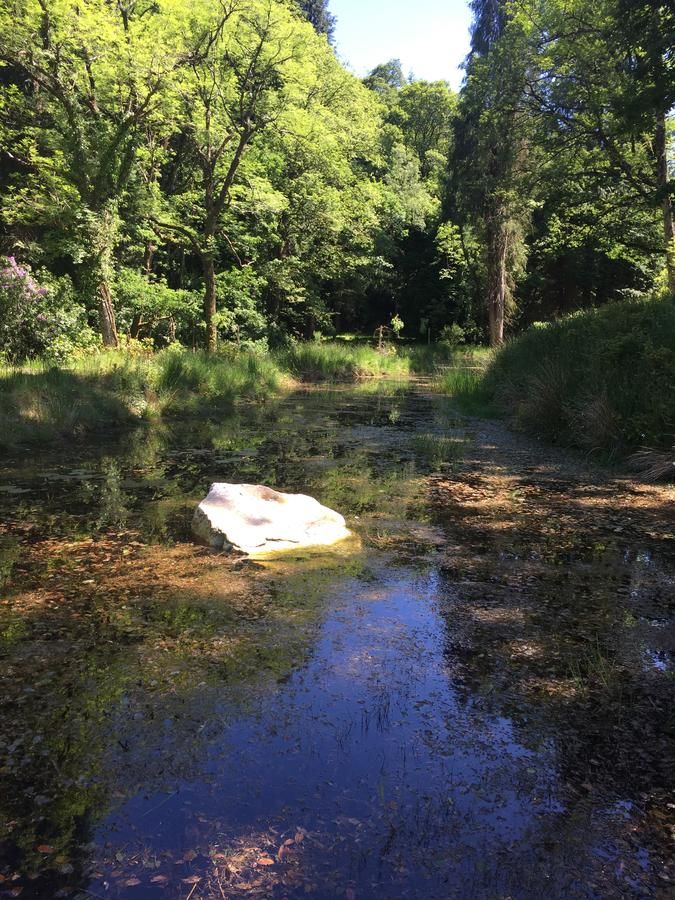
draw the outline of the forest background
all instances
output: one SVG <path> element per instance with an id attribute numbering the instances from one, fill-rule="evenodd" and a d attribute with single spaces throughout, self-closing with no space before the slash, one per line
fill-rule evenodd
<path id="1" fill-rule="evenodd" d="M 518 344 L 493 365 L 492 390 L 526 419 L 576 422 L 592 408 L 606 435 L 589 439 L 609 446 L 618 432 L 631 444 L 669 441 L 675 429 L 671 386 L 675 380 L 675 240 L 674 207 L 675 4 L 668 0 L 472 0 L 471 48 L 461 89 L 404 76 L 398 60 L 385 61 L 360 80 L 341 63 L 333 44 L 335 22 L 326 0 L 6 0 L 0 8 L 0 355 L 11 366 L 35 359 L 61 363 L 100 347 L 280 350 L 348 332 L 370 336 L 380 327 L 413 341 L 500 346 L 506 338 L 574 314 L 588 318 Z M 663 386 L 667 396 L 642 424 L 646 393 Z M 534 393 L 542 400 L 533 412 L 522 411 L 523 398 Z M 598 383 L 590 396 L 572 397 L 590 379 Z M 622 398 L 612 401 L 617 372 L 623 373 Z"/>
<path id="2" fill-rule="evenodd" d="M 436 338 L 452 329 L 458 339 L 495 342 L 533 322 L 623 299 L 652 297 L 675 287 L 671 110 L 675 102 L 673 5 L 652 0 L 475 0 L 472 46 L 459 96 L 447 84 L 405 78 L 396 59 L 380 65 L 362 82 L 343 67 L 331 46 L 334 22 L 325 0 L 296 3 L 279 0 L 119 0 L 17 0 L 2 5 L 0 243 L 5 256 L 2 348 L 8 357 L 62 352 L 79 343 L 118 344 L 121 335 L 214 348 L 219 340 L 261 346 L 346 331 L 368 332 L 398 316 L 410 337 Z"/>

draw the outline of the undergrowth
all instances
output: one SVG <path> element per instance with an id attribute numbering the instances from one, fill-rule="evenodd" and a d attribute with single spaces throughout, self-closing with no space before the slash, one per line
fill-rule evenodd
<path id="1" fill-rule="evenodd" d="M 642 446 L 661 448 L 673 446 L 675 430 L 675 299 L 614 304 L 599 309 L 581 312 L 553 323 L 534 327 L 504 347 L 496 356 L 480 386 L 500 410 L 510 416 L 523 429 L 549 440 L 605 453 L 624 453 Z"/>

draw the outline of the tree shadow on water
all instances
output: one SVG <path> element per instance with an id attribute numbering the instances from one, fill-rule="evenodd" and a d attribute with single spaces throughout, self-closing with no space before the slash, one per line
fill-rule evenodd
<path id="1" fill-rule="evenodd" d="M 673 877 L 669 847 L 674 815 L 668 800 L 675 786 L 673 767 L 675 676 L 675 557 L 673 542 L 675 518 L 664 493 L 608 475 L 590 476 L 563 462 L 542 466 L 530 452 L 516 453 L 512 465 L 507 452 L 495 459 L 495 447 L 451 478 L 436 478 L 431 495 L 435 521 L 445 528 L 449 545 L 442 567 L 446 597 L 442 609 L 447 623 L 446 658 L 448 671 L 466 702 L 508 717 L 516 724 L 521 741 L 535 750 L 545 737 L 553 740 L 568 821 L 577 816 L 625 821 L 625 858 L 649 851 L 649 866 L 631 874 L 638 895 L 657 896 L 659 880 Z"/>

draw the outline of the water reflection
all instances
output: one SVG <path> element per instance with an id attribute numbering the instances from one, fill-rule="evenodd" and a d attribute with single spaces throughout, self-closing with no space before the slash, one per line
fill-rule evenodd
<path id="1" fill-rule="evenodd" d="M 667 597 L 673 569 L 655 541 L 634 548 L 620 539 L 571 534 L 567 513 L 554 522 L 550 510 L 485 512 L 479 481 L 464 483 L 462 507 L 428 505 L 426 477 L 430 472 L 453 473 L 472 434 L 441 398 L 389 385 L 383 393 L 311 391 L 261 406 L 246 406 L 224 421 L 179 424 L 130 434 L 103 448 L 82 448 L 78 458 L 44 457 L 5 468 L 0 543 L 0 657 L 0 894 L 24 896 L 206 897 L 568 897 L 657 896 L 660 844 L 635 833 L 644 815 L 643 797 L 668 774 L 647 754 L 641 779 L 631 773 L 637 753 L 648 754 L 637 730 L 645 727 L 644 704 L 651 703 L 649 740 L 663 739 L 668 645 L 655 639 L 670 619 Z M 303 490 L 346 514 L 363 542 L 323 554 L 310 553 L 262 563 L 234 562 L 191 545 L 188 532 L 192 510 L 214 480 L 264 482 L 283 490 Z M 522 477 L 512 488 L 515 501 L 529 489 Z"/>

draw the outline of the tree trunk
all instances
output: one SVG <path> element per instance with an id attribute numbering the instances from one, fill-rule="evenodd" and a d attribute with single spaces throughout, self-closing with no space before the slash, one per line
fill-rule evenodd
<path id="1" fill-rule="evenodd" d="M 143 325 L 142 317 L 141 313 L 135 313 L 132 320 L 129 333 L 132 339 L 136 339 L 139 337 L 140 331 Z"/>
<path id="2" fill-rule="evenodd" d="M 202 258 L 202 262 L 205 285 L 204 302 L 204 315 L 206 326 L 206 350 L 211 353 L 217 351 L 217 327 L 216 322 L 217 302 L 214 258 L 209 254 L 205 254 Z"/>
<path id="3" fill-rule="evenodd" d="M 670 291 L 675 294 L 675 218 L 673 206 L 673 199 L 669 191 L 670 186 L 668 169 L 666 119 L 664 114 L 660 113 L 657 117 L 655 140 L 655 149 L 657 161 L 657 181 L 659 193 L 662 197 L 663 220 L 666 255 L 666 262 L 668 285 Z"/>
<path id="4" fill-rule="evenodd" d="M 145 245 L 144 256 L 144 269 L 146 276 L 151 276 L 152 271 L 154 256 L 157 247 L 151 240 L 147 240 Z"/>
<path id="5" fill-rule="evenodd" d="M 507 250 L 507 231 L 501 216 L 498 213 L 487 221 L 487 291 L 489 338 L 491 347 L 498 346 L 503 343 L 507 282 L 506 264 Z"/>
<path id="6" fill-rule="evenodd" d="M 100 328 L 104 346 L 108 348 L 119 348 L 119 342 L 116 324 L 115 315 L 110 288 L 106 281 L 102 280 L 98 286 L 98 305 Z"/>

